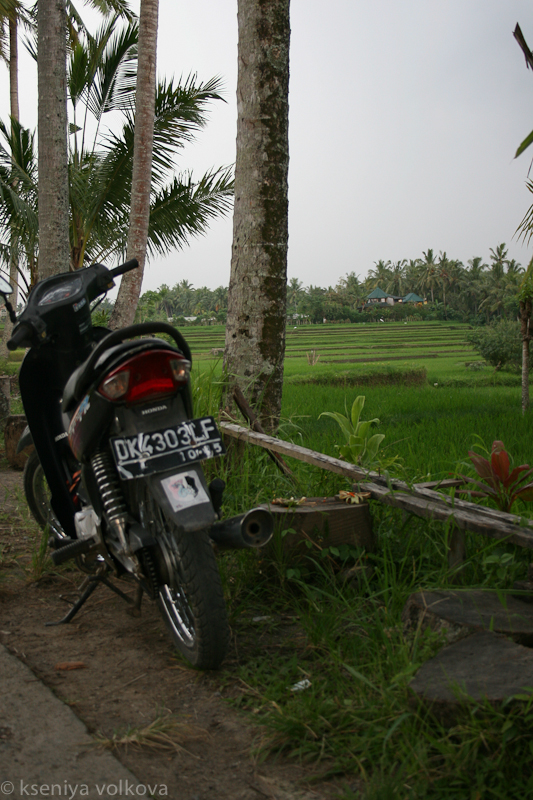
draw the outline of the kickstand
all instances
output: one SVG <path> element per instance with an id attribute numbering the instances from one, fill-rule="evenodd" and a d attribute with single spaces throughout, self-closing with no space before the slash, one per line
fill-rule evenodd
<path id="1" fill-rule="evenodd" d="M 80 586 L 79 590 L 80 594 L 78 599 L 64 617 L 58 621 L 46 622 L 44 626 L 55 626 L 69 623 L 82 607 L 96 589 L 101 582 L 122 598 L 131 607 L 127 610 L 134 616 L 140 616 L 141 612 L 140 608 L 141 604 L 143 591 L 142 587 L 138 585 L 136 590 L 135 599 L 133 600 L 112 583 L 105 574 L 99 573 L 99 574 L 87 576 Z"/>

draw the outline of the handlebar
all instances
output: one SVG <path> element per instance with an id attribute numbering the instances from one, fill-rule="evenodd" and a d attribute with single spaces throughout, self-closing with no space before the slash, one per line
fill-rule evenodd
<path id="1" fill-rule="evenodd" d="M 26 318 L 18 322 L 11 337 L 7 343 L 7 348 L 12 351 L 20 347 L 28 347 L 40 340 L 41 335 L 46 341 L 46 325 L 43 318 L 44 313 L 37 307 L 43 303 L 39 301 L 46 286 L 58 286 L 66 280 L 76 278 L 74 273 L 55 275 L 45 283 L 41 282 L 35 287 L 39 293 L 36 297 L 32 291 L 30 295 L 28 306 L 22 316 Z M 83 277 L 83 289 L 89 302 L 105 292 L 114 284 L 109 282 L 109 276 L 114 278 L 139 267 L 138 259 L 133 258 L 111 270 L 100 264 L 94 264 L 86 270 L 82 270 L 77 274 Z M 67 294 L 62 302 L 66 303 L 70 302 Z M 33 297 L 34 311 L 31 310 L 31 301 Z M 53 310 L 56 305 L 52 302 L 49 307 Z M 179 341 L 177 345 L 182 347 L 183 343 Z M 81 288 L 79 287 L 74 291 L 81 292 Z M 40 286 L 44 288 L 36 288 Z"/>
<path id="2" fill-rule="evenodd" d="M 33 326 L 25 322 L 20 322 L 15 329 L 11 338 L 7 342 L 7 346 L 8 350 L 13 351 L 23 346 L 29 346 L 34 330 Z"/>
<path id="3" fill-rule="evenodd" d="M 113 277 L 116 277 L 139 267 L 139 263 L 137 259 L 133 258 L 113 269 L 109 270 L 109 271 Z"/>

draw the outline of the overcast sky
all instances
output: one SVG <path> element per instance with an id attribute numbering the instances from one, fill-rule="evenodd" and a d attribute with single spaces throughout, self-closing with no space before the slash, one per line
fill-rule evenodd
<path id="1" fill-rule="evenodd" d="M 533 50 L 533 2 L 529 0 L 366 0 L 291 0 L 291 31 L 289 218 L 288 274 L 308 285 L 332 286 L 349 271 L 364 276 L 376 261 L 420 257 L 429 247 L 465 262 L 477 255 L 488 261 L 491 247 L 506 241 L 511 256 L 525 265 L 533 253 L 513 235 L 533 197 L 524 186 L 533 151 L 513 160 L 517 146 L 533 128 L 533 77 L 512 34 L 517 21 Z M 158 72 L 169 77 L 196 72 L 202 81 L 219 74 L 224 82 L 226 103 L 213 104 L 209 123 L 195 144 L 187 146 L 175 167 L 192 170 L 198 177 L 209 168 L 235 162 L 237 51 L 237 0 L 160 0 Z M 143 291 L 187 279 L 196 287 L 227 285 L 230 271 L 232 223 L 230 217 L 213 223 L 207 236 L 192 241 L 190 247 L 147 265 Z M 21 121 L 26 125 L 36 124 L 36 70 L 22 52 Z M 0 111 L 4 119 L 8 112 L 7 71 L 2 67 Z"/>

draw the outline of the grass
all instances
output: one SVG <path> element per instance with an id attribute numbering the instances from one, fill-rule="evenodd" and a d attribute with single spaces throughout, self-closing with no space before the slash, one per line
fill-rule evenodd
<path id="1" fill-rule="evenodd" d="M 314 776 L 338 776 L 345 784 L 339 795 L 344 800 L 382 800 L 412 798 L 435 800 L 516 800 L 532 795 L 533 783 L 530 766 L 533 753 L 533 696 L 527 693 L 496 709 L 482 703 L 471 703 L 451 726 L 445 726 L 412 698 L 408 684 L 418 667 L 445 644 L 445 634 L 425 629 L 404 631 L 401 610 L 412 591 L 448 587 L 455 576 L 448 571 L 446 549 L 447 528 L 374 503 L 370 504 L 378 549 L 370 555 L 353 548 L 344 558 L 313 556 L 312 549 L 297 569 L 280 547 L 257 553 L 239 552 L 222 555 L 220 563 L 230 618 L 241 656 L 223 672 L 231 702 L 262 725 L 263 735 L 257 746 L 257 758 L 279 752 L 314 765 Z M 444 478 L 466 459 L 468 450 L 481 439 L 488 445 L 501 438 L 517 463 L 532 462 L 532 420 L 521 415 L 518 376 L 465 366 L 479 358 L 464 342 L 465 326 L 415 323 L 408 325 L 306 326 L 288 333 L 281 437 L 334 456 L 340 439 L 335 421 L 319 416 L 323 410 L 344 412 L 357 394 L 366 394 L 365 418 L 379 417 L 387 455 L 401 456 L 402 478 Z M 223 513 L 229 517 L 276 496 L 326 496 L 351 486 L 346 479 L 290 459 L 296 486 L 280 473 L 260 448 L 247 447 L 236 456 L 206 463 L 207 480 L 218 475 L 227 482 Z M 467 533 L 467 561 L 462 572 L 463 584 L 505 593 L 515 579 L 525 579 L 530 556 L 526 550 Z M 211 356 L 211 349 L 223 346 L 223 329 L 190 327 L 185 332 L 195 354 L 194 393 L 196 414 L 216 413 L 220 392 L 221 359 Z M 102 746 L 174 747 L 165 714 L 148 726 L 103 737 Z M 403 361 L 326 364 L 325 360 L 374 357 L 399 354 Z M 359 582 L 343 579 L 342 567 L 365 564 L 373 570 L 361 570 Z M 427 378 L 410 385 L 405 376 L 423 370 Z M 313 349 L 321 358 L 312 366 L 306 357 Z M 310 683 L 302 691 L 293 690 L 303 680 Z M 518 513 L 529 513 L 525 505 L 516 506 Z M 377 379 L 388 375 L 389 385 Z"/>
<path id="2" fill-rule="evenodd" d="M 470 703 L 450 726 L 445 726 L 412 697 L 408 683 L 420 665 L 446 644 L 445 634 L 423 629 L 404 631 L 401 612 L 411 592 L 455 585 L 447 566 L 446 527 L 371 503 L 378 552 L 369 555 L 353 549 L 345 565 L 370 565 L 373 570 L 360 570 L 360 581 L 345 582 L 338 558 L 321 558 L 309 550 L 304 564 L 293 565 L 280 547 L 258 554 L 242 552 L 225 555 L 220 562 L 231 621 L 245 656 L 225 673 L 232 703 L 261 723 L 264 733 L 257 747 L 257 758 L 279 752 L 314 765 L 314 776 L 347 776 L 339 796 L 345 800 L 381 800 L 415 798 L 462 800 L 511 799 L 529 796 L 533 789 L 530 767 L 532 752 L 533 695 L 527 693 L 495 709 L 484 703 Z M 324 363 L 331 355 L 356 345 L 378 354 L 394 352 L 394 327 L 383 325 L 361 332 L 361 326 L 299 328 L 288 341 L 280 437 L 335 456 L 340 434 L 334 420 L 318 417 L 323 410 L 345 412 L 357 394 L 366 395 L 365 418 L 379 417 L 387 455 L 401 455 L 401 476 L 409 480 L 442 478 L 455 471 L 473 446 L 502 439 L 517 463 L 531 462 L 533 445 L 530 415 L 521 416 L 519 376 L 465 366 L 480 358 L 472 351 L 459 355 L 447 353 L 411 361 L 415 348 L 403 348 L 404 362 L 380 362 L 343 365 Z M 295 496 L 296 491 L 259 450 L 249 447 L 241 454 L 238 471 L 212 462 L 208 469 L 227 480 L 224 514 L 234 514 L 274 496 Z M 467 533 L 467 559 L 462 572 L 463 585 L 506 593 L 515 579 L 525 579 L 530 556 L 526 550 Z M 333 494 L 349 485 L 347 480 L 289 459 L 301 495 Z M 435 325 L 418 333 L 435 352 L 435 337 L 464 335 L 460 329 Z M 425 370 L 426 379 L 410 384 L 407 378 L 412 370 Z M 313 349 L 322 357 L 312 366 L 305 355 Z M 517 513 L 531 515 L 527 504 L 516 505 Z M 310 684 L 299 692 L 292 689 L 304 678 Z M 396 337 L 408 342 L 407 333 L 396 330 Z M 208 359 L 212 373 L 216 377 L 219 368 Z"/>
<path id="3" fill-rule="evenodd" d="M 209 737 L 207 731 L 199 726 L 191 723 L 179 721 L 169 713 L 157 711 L 154 720 L 146 726 L 138 727 L 129 727 L 124 731 L 116 731 L 110 737 L 99 733 L 93 736 L 95 746 L 101 749 L 116 750 L 123 748 L 127 751 L 131 747 L 139 749 L 167 752 L 177 752 L 184 751 L 184 742 L 199 741 L 205 742 Z"/>
<path id="4" fill-rule="evenodd" d="M 340 797 L 427 798 L 517 798 L 527 796 L 533 785 L 528 766 L 532 753 L 530 726 L 533 719 L 533 696 L 495 710 L 482 703 L 471 704 L 450 728 L 443 725 L 412 698 L 407 685 L 420 665 L 446 644 L 445 635 L 425 628 L 405 634 L 400 614 L 410 593 L 420 588 L 447 587 L 450 578 L 445 559 L 445 529 L 376 505 L 373 511 L 380 552 L 370 556 L 375 574 L 360 588 L 342 581 L 328 560 L 311 561 L 308 573 L 287 580 L 286 565 L 268 557 L 258 559 L 246 553 L 228 557 L 240 560 L 227 587 L 232 625 L 248 644 L 246 656 L 227 682 L 238 679 L 239 693 L 230 702 L 250 714 L 265 727 L 257 752 L 259 758 L 278 752 L 314 765 L 316 777 L 358 775 L 361 781 L 362 795 L 346 789 Z M 478 537 L 470 536 L 465 578 L 468 584 L 501 588 L 508 585 L 511 572 L 497 577 L 488 558 L 499 549 Z M 302 678 L 309 682 L 308 689 L 293 691 Z M 525 571 L 527 561 L 520 550 L 516 555 Z M 224 570 L 226 581 L 231 571 L 227 558 Z"/>

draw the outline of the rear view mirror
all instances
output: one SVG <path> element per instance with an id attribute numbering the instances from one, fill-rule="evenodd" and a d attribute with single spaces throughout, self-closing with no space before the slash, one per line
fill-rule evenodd
<path id="1" fill-rule="evenodd" d="M 4 295 L 8 295 L 13 293 L 13 289 L 9 283 L 1 276 L 0 277 L 0 294 Z"/>

